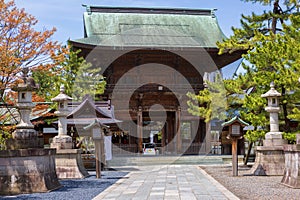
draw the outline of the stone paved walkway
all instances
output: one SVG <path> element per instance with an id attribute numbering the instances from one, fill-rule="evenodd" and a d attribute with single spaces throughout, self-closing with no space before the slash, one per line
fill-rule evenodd
<path id="1" fill-rule="evenodd" d="M 138 167 L 134 166 L 134 170 L 125 177 L 117 182 L 94 198 L 96 200 L 106 200 L 110 199 L 123 200 L 161 200 L 159 199 L 168 200 L 194 200 L 199 199 L 203 200 L 210 199 L 218 199 L 216 200 L 228 199 L 233 200 L 238 198 L 216 181 L 204 171 L 197 166 L 193 165 L 164 165 L 160 166 L 140 166 Z"/>

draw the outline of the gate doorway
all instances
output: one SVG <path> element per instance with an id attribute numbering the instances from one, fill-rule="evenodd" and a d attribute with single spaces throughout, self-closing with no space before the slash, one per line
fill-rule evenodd
<path id="1" fill-rule="evenodd" d="M 159 111 L 155 112 L 151 112 L 151 118 L 150 120 L 149 113 L 150 112 L 143 112 L 143 144 L 152 143 L 156 144 L 156 148 L 159 152 L 159 154 L 175 154 L 177 153 L 176 142 L 176 119 L 175 121 L 176 112 L 174 111 Z"/>

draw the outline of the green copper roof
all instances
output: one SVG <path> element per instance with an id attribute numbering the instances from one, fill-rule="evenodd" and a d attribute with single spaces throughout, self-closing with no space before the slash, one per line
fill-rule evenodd
<path id="1" fill-rule="evenodd" d="M 241 119 L 239 116 L 236 116 L 234 117 L 228 121 L 223 123 L 222 124 L 223 128 L 225 126 L 229 126 L 234 123 L 237 122 L 241 124 L 243 126 L 249 126 L 249 124 Z"/>
<path id="2" fill-rule="evenodd" d="M 84 14 L 84 20 L 85 38 L 73 40 L 75 42 L 91 45 L 110 46 L 119 46 L 158 47 L 203 47 L 216 48 L 216 42 L 225 38 L 219 26 L 213 10 L 187 9 L 169 9 L 147 8 L 133 8 L 99 7 L 87 6 L 87 10 Z"/>

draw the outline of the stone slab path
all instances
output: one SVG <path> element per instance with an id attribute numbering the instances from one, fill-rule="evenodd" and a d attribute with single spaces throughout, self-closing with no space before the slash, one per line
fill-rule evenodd
<path id="1" fill-rule="evenodd" d="M 207 200 L 213 199 L 220 200 L 227 199 L 234 200 L 238 198 L 215 180 L 203 170 L 197 166 L 193 165 L 157 165 L 155 166 L 137 166 L 131 167 L 132 171 L 128 175 L 121 179 L 94 198 L 96 200 L 156 200 L 198 200 L 196 199 Z"/>

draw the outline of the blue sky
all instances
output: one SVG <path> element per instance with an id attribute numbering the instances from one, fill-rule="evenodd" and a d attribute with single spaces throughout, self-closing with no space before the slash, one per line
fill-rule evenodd
<path id="1" fill-rule="evenodd" d="M 241 14 L 249 15 L 253 12 L 257 13 L 261 13 L 265 10 L 270 10 L 271 6 L 263 6 L 259 4 L 246 3 L 239 0 L 163 0 L 108 0 L 14 0 L 19 8 L 25 8 L 26 11 L 36 17 L 39 22 L 36 28 L 38 30 L 42 30 L 43 28 L 50 29 L 53 27 L 57 27 L 57 32 L 54 34 L 53 39 L 65 44 L 68 39 L 77 39 L 83 37 L 83 27 L 82 16 L 85 9 L 81 4 L 105 6 L 150 7 L 188 8 L 207 8 L 211 9 L 213 8 L 217 9 L 216 13 L 221 29 L 228 38 L 232 34 L 231 27 L 239 27 L 240 25 Z"/>

